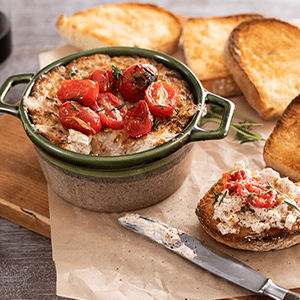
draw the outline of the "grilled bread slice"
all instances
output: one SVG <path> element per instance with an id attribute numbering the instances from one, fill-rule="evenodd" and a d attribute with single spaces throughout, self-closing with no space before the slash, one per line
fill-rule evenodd
<path id="1" fill-rule="evenodd" d="M 300 243 L 300 186 L 297 186 L 286 178 L 280 178 L 278 173 L 273 170 L 268 168 L 259 172 L 245 169 L 243 166 L 231 171 L 234 172 L 242 170 L 246 170 L 247 176 L 256 177 L 262 182 L 266 183 L 267 187 L 274 193 L 278 193 L 278 202 L 274 207 L 268 208 L 257 208 L 246 202 L 247 198 L 251 198 L 251 193 L 246 197 L 239 197 L 225 190 L 223 182 L 224 177 L 219 179 L 208 191 L 199 202 L 196 208 L 196 214 L 205 232 L 217 241 L 233 248 L 252 251 L 265 251 L 283 249 L 294 245 Z M 223 199 L 224 193 L 226 195 Z"/>
<path id="2" fill-rule="evenodd" d="M 161 7 L 152 4 L 132 3 L 119 3 L 117 4 L 109 4 L 96 7 L 83 11 L 78 12 L 68 18 L 64 14 L 60 15 L 56 25 L 57 30 L 62 39 L 79 48 L 84 50 L 106 46 L 127 46 L 145 48 L 167 53 L 171 53 L 175 51 L 178 45 L 182 29 L 182 24 L 180 20 L 177 16 Z"/>
<path id="3" fill-rule="evenodd" d="M 238 95 L 242 93 L 234 81 L 223 61 L 223 51 L 225 43 L 231 31 L 239 24 L 244 21 L 255 18 L 260 18 L 263 16 L 256 14 L 240 14 L 221 17 L 195 18 L 190 18 L 186 21 L 183 32 L 183 41 L 184 53 L 186 62 L 199 79 L 204 87 L 211 92 L 226 97 Z"/>
<path id="4" fill-rule="evenodd" d="M 299 28 L 277 19 L 269 18 L 246 21 L 237 26 L 230 34 L 224 48 L 224 60 L 226 65 L 234 80 L 241 90 L 249 104 L 255 109 L 263 120 L 273 119 L 280 117 L 287 106 L 300 92 L 300 83 L 299 79 L 300 71 L 299 67 L 300 61 L 300 32 Z"/>
<path id="5" fill-rule="evenodd" d="M 276 124 L 273 130 L 267 140 L 264 147 L 263 155 L 265 163 L 280 173 L 294 181 L 300 182 L 300 154 L 299 150 L 300 144 L 300 117 L 299 119 L 300 111 L 300 94 L 290 103 Z"/>

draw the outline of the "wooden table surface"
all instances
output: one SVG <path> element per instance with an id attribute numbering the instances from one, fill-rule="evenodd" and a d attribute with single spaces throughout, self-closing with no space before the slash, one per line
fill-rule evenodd
<path id="1" fill-rule="evenodd" d="M 10 221 L 8 216 L 0 219 L 0 299 L 64 299 L 56 295 L 56 276 L 55 267 L 52 257 L 51 240 L 43 235 L 36 233 Z M 56 48 L 64 44 L 57 33 L 55 27 L 56 20 L 61 13 L 71 14 L 77 11 L 104 3 L 111 3 L 116 1 L 91 0 L 87 1 L 75 0 L 51 0 L 47 1 L 23 0 L 1 0 L 0 7 L 2 2 L 10 2 L 10 18 L 12 27 L 13 45 L 13 52 L 9 58 L 0 68 L 0 85 L 11 75 L 23 73 L 36 73 L 39 69 L 38 54 L 45 51 Z M 149 1 L 160 5 L 178 14 L 195 17 L 200 16 L 216 16 L 250 12 L 260 13 L 270 17 L 276 17 L 285 20 L 300 18 L 300 1 L 296 0 L 227 0 L 159 0 L 155 1 Z M 13 104 L 18 102 L 25 86 L 21 85 L 11 89 L 6 101 Z M 16 178 L 10 174 L 10 195 L 12 203 L 26 191 L 19 190 L 13 188 Z M 1 162 L 11 162 L 13 156 L 6 152 L 5 143 L 1 140 L 2 153 Z M 45 181 L 43 177 L 32 189 L 32 196 L 39 193 L 34 191 L 40 188 L 45 189 Z M 14 155 L 19 153 L 21 157 L 25 155 L 23 145 L 16 145 Z M 7 189 L 0 185 L 0 199 L 7 193 Z M 16 186 L 21 186 L 25 183 L 26 179 L 18 179 Z M 14 132 L 14 127 L 18 120 L 11 123 L 9 131 Z M 18 159 L 14 168 L 18 173 Z M 1 120 L 6 123 L 7 116 L 3 116 Z M 247 297 L 243 299 L 251 299 Z"/>

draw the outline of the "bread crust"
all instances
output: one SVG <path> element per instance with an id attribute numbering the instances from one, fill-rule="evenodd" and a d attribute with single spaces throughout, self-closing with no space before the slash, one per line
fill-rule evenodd
<path id="1" fill-rule="evenodd" d="M 241 91 L 236 84 L 224 63 L 223 58 L 223 50 L 225 42 L 233 28 L 235 27 L 243 21 L 255 18 L 262 18 L 262 15 L 248 13 L 250 14 L 240 14 L 218 17 L 196 18 L 188 18 L 183 29 L 183 42 L 185 59 L 188 65 L 194 72 L 201 82 L 204 88 L 216 94 L 226 97 L 240 95 Z"/>
<path id="2" fill-rule="evenodd" d="M 195 212 L 201 225 L 207 234 L 217 241 L 233 248 L 251 251 L 261 251 L 259 252 L 283 249 L 294 245 L 300 243 L 300 230 L 292 230 L 272 228 L 260 234 L 255 233 L 248 228 L 240 227 L 240 230 L 238 234 L 227 234 L 223 235 L 219 230 L 217 226 L 219 222 L 213 218 L 214 214 L 214 193 L 220 193 L 224 190 L 222 178 L 220 178 L 208 191 L 198 203 Z M 300 223 L 300 219 L 298 219 L 298 223 Z"/>
<path id="3" fill-rule="evenodd" d="M 173 53 L 177 48 L 181 34 L 182 28 L 182 22 L 175 14 L 157 5 L 145 3 L 130 2 L 130 3 L 109 4 L 96 7 L 83 11 L 78 12 L 68 18 L 63 14 L 59 16 L 56 25 L 57 30 L 63 40 L 65 40 L 77 47 L 84 50 L 106 46 L 129 46 L 149 49 L 166 53 Z"/>
<path id="4" fill-rule="evenodd" d="M 299 71 L 294 67 L 300 62 L 297 54 L 300 49 L 300 29 L 290 24 L 274 18 L 265 18 L 263 19 L 255 19 L 243 22 L 233 29 L 225 44 L 223 55 L 225 64 L 236 83 L 243 93 L 248 102 L 258 113 L 263 120 L 275 119 L 281 116 L 284 110 L 293 98 L 300 93 L 300 85 L 298 82 Z"/>
<path id="5" fill-rule="evenodd" d="M 263 157 L 266 165 L 271 167 L 277 171 L 283 176 L 289 177 L 292 181 L 300 182 L 300 157 L 299 153 L 300 137 L 300 121 L 299 117 L 300 113 L 300 95 L 293 99 L 277 122 L 273 130 L 269 136 L 264 146 Z"/>

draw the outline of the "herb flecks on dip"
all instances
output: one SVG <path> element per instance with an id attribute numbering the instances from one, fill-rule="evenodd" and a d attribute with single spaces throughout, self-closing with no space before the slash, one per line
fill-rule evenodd
<path id="1" fill-rule="evenodd" d="M 135 56 L 124 56 L 112 57 L 102 54 L 97 54 L 87 57 L 82 57 L 73 61 L 65 66 L 58 66 L 47 73 L 38 77 L 33 87 L 29 97 L 24 98 L 24 103 L 28 110 L 35 130 L 56 145 L 75 152 L 96 155 L 119 155 L 130 154 L 150 149 L 165 143 L 183 130 L 198 108 L 188 83 L 179 73 L 154 60 Z M 65 95 L 69 96 L 69 92 L 76 91 L 76 85 L 80 85 L 82 81 L 97 81 L 97 70 L 105 67 L 114 73 L 116 80 L 103 87 L 101 81 L 98 80 L 99 95 L 96 102 L 91 104 L 89 98 L 82 101 L 74 95 L 63 99 Z M 87 124 L 94 123 L 95 130 L 84 130 L 80 127 L 69 125 L 72 114 L 76 115 L 75 119 L 82 118 L 84 121 L 88 113 Z M 135 73 L 129 73 L 128 69 L 137 70 L 142 64 L 142 71 L 148 75 L 144 89 L 140 89 L 139 80 Z M 100 116 L 100 123 L 96 120 L 90 121 L 90 114 L 96 114 Z M 137 130 L 134 123 L 137 119 L 143 127 L 141 131 L 140 124 Z M 133 90 L 131 93 L 130 79 L 128 74 L 132 75 Z M 93 84 L 89 84 L 89 94 L 92 95 Z M 61 97 L 61 90 L 67 85 L 67 90 Z M 128 96 L 130 93 L 139 94 L 132 97 Z M 150 68 L 143 68 L 144 64 L 148 64 Z M 142 113 L 146 120 L 140 120 Z M 167 96 L 169 102 L 163 99 Z M 82 124 L 81 119 L 77 123 Z M 117 119 L 122 122 L 115 122 Z"/>

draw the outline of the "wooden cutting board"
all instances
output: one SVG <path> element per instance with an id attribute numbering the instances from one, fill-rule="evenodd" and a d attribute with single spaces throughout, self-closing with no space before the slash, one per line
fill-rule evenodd
<path id="1" fill-rule="evenodd" d="M 49 212 L 47 192 L 47 184 L 41 169 L 32 143 L 27 136 L 19 119 L 10 115 L 4 115 L 0 117 L 0 142 L 1 140 L 0 155 L 1 160 L 0 169 L 0 216 L 26 228 L 33 231 L 50 238 L 50 227 Z"/>

